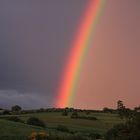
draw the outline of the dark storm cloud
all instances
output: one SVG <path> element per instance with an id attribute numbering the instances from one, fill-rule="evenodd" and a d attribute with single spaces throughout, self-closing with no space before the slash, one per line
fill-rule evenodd
<path id="1" fill-rule="evenodd" d="M 44 0 L 40 1 L 36 0 L 26 0 L 22 1 L 16 0 L 6 0 L 0 1 L 0 89 L 2 90 L 0 93 L 0 103 L 6 105 L 10 105 L 16 102 L 19 98 L 19 102 L 25 106 L 24 100 L 21 100 L 21 92 L 25 99 L 27 97 L 29 102 L 32 101 L 32 106 L 34 106 L 34 102 L 38 99 L 41 105 L 41 99 L 45 98 L 46 102 L 51 101 L 55 97 L 56 91 L 58 87 L 60 76 L 63 68 L 66 61 L 66 57 L 68 53 L 70 48 L 70 44 L 73 38 L 73 34 L 75 31 L 79 22 L 79 18 L 86 4 L 86 0 Z M 10 94 L 12 98 L 9 98 Z"/>
<path id="2" fill-rule="evenodd" d="M 0 103 L 0 107 L 8 108 L 12 106 L 14 105 L 12 104 L 17 104 L 26 109 L 36 108 L 51 107 L 52 107 L 51 102 L 51 100 L 46 100 L 46 95 L 44 94 L 43 93 L 40 97 L 40 94 L 33 92 L 32 93 L 30 92 L 23 93 L 19 92 L 16 90 L 0 90 L 0 97 L 1 101 Z M 48 98 L 50 98 L 52 97 L 48 97 L 50 96 L 48 95 L 47 94 Z"/>

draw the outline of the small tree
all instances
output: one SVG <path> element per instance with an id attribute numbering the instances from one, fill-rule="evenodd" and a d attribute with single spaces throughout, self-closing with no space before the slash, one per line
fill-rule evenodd
<path id="1" fill-rule="evenodd" d="M 14 105 L 16 106 L 12 106 L 11 111 L 14 113 L 20 113 L 22 109 L 19 105 Z"/>
<path id="2" fill-rule="evenodd" d="M 68 116 L 69 110 L 69 108 L 67 107 L 63 110 L 62 115 L 64 116 Z"/>
<path id="3" fill-rule="evenodd" d="M 117 109 L 119 114 L 121 118 L 124 118 L 125 114 L 125 106 L 123 105 L 123 101 L 119 100 L 117 103 Z"/>
<path id="4" fill-rule="evenodd" d="M 117 109 L 120 110 L 124 108 L 123 101 L 119 100 L 117 103 Z"/>
<path id="5" fill-rule="evenodd" d="M 130 110 L 132 109 L 126 108 L 123 104 L 123 102 L 119 100 L 117 103 L 117 109 L 119 114 L 122 119 L 124 118 L 128 120 L 131 120 L 134 116 L 134 111 Z"/>

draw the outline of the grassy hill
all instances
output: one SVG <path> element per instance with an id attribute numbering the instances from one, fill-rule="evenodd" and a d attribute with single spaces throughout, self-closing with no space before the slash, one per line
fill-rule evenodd
<path id="1" fill-rule="evenodd" d="M 8 121 L 1 118 L 0 121 L 0 140 L 15 140 L 19 139 L 21 140 L 25 140 L 25 137 L 32 133 L 33 132 L 41 131 L 45 131 L 50 133 L 53 135 L 73 135 L 68 133 L 59 131 L 57 129 L 58 126 L 61 125 L 65 126 L 71 132 L 75 133 L 76 134 L 85 132 L 83 133 L 85 134 L 92 133 L 96 133 L 103 134 L 108 130 L 113 127 L 113 125 L 123 122 L 121 121 L 117 114 L 105 113 L 91 113 L 87 116 L 93 116 L 97 118 L 97 120 L 89 120 L 77 119 L 73 119 L 69 116 L 71 116 L 70 112 L 68 116 L 62 116 L 62 113 L 60 112 L 49 112 L 47 113 L 38 113 L 19 115 L 14 115 L 12 116 L 17 116 L 25 122 L 30 117 L 36 117 L 42 120 L 46 123 L 47 128 L 44 129 L 39 127 L 29 125 L 22 123 Z M 82 116 L 87 115 L 83 112 L 77 113 Z M 10 138 L 12 139 L 7 139 Z"/>
<path id="2" fill-rule="evenodd" d="M 75 119 L 71 119 L 71 114 L 68 115 L 70 116 L 62 116 L 62 113 L 51 112 L 49 113 L 41 113 L 29 114 L 22 116 L 20 116 L 21 119 L 26 120 L 31 116 L 37 117 L 46 122 L 47 126 L 52 128 L 57 126 L 58 125 L 64 125 L 68 127 L 70 129 L 78 131 L 98 131 L 99 133 L 103 133 L 107 131 L 109 129 L 115 124 L 121 123 L 122 121 L 118 116 L 117 114 L 103 113 L 92 113 L 89 115 L 87 116 L 93 116 L 97 118 L 97 120 L 89 120 Z M 78 114 L 84 117 L 85 114 L 86 113 L 82 112 Z"/>
<path id="3" fill-rule="evenodd" d="M 24 140 L 26 136 L 27 136 L 33 132 L 36 131 L 34 132 L 39 131 L 45 131 L 42 128 L 34 126 L 32 126 L 21 123 L 8 121 L 9 120 L 0 119 L 0 140 L 13 140 L 11 139 L 15 140 L 18 139 L 22 140 L 22 139 Z"/>

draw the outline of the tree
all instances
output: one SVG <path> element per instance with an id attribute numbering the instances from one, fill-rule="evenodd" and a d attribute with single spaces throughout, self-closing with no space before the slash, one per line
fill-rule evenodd
<path id="1" fill-rule="evenodd" d="M 134 111 L 139 112 L 140 112 L 140 106 L 137 107 L 136 108 L 135 106 Z"/>
<path id="2" fill-rule="evenodd" d="M 69 108 L 67 107 L 63 110 L 62 115 L 64 116 L 68 116 L 69 112 Z"/>
<path id="3" fill-rule="evenodd" d="M 108 113 L 113 113 L 114 111 L 114 110 L 110 108 L 104 107 L 103 110 L 103 112 Z"/>
<path id="4" fill-rule="evenodd" d="M 117 103 L 117 109 L 119 114 L 121 118 L 124 118 L 125 114 L 124 116 L 125 112 L 125 106 L 123 105 L 123 101 L 119 100 Z"/>
<path id="5" fill-rule="evenodd" d="M 123 101 L 119 100 L 117 103 L 117 109 L 120 110 L 124 108 L 126 106 L 123 105 Z"/>
<path id="6" fill-rule="evenodd" d="M 22 109 L 20 106 L 16 105 L 14 106 L 12 106 L 11 111 L 14 113 L 20 113 Z"/>
<path id="7" fill-rule="evenodd" d="M 117 103 L 117 109 L 119 114 L 122 119 L 124 118 L 128 120 L 131 120 L 134 116 L 134 111 L 130 110 L 132 109 L 127 108 L 123 105 L 123 101 L 119 100 Z"/>

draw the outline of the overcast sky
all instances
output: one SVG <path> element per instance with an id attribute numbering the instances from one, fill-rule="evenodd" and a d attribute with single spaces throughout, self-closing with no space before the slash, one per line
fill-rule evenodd
<path id="1" fill-rule="evenodd" d="M 64 68 L 70 48 L 71 42 L 79 24 L 79 20 L 83 14 L 90 0 L 11 0 L 1 0 L 0 3 L 0 106 L 4 107 L 8 107 L 15 104 L 19 104 L 23 107 L 28 108 L 51 107 L 55 101 L 59 83 L 62 76 L 62 72 Z M 106 4 L 96 29 L 95 37 L 93 39 L 93 46 L 87 56 L 78 85 L 77 93 L 75 96 L 75 100 L 74 107 L 91 108 L 103 108 L 104 106 L 115 107 L 115 103 L 118 99 L 122 99 L 130 107 L 140 104 L 140 24 L 140 0 L 107 0 Z"/>

